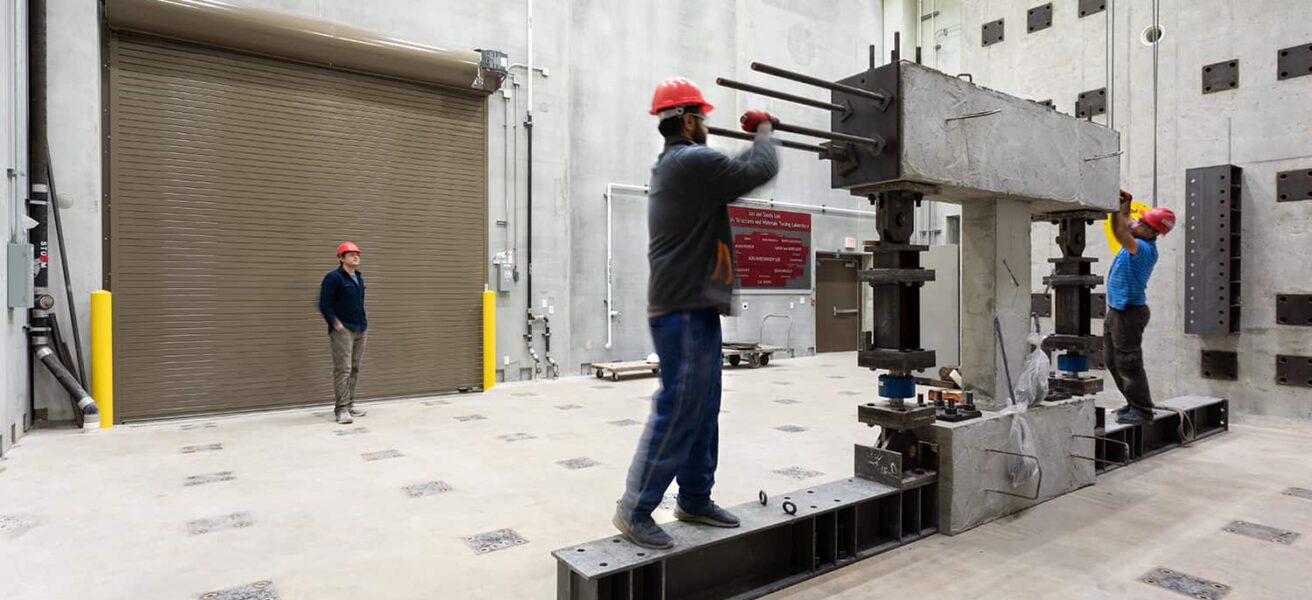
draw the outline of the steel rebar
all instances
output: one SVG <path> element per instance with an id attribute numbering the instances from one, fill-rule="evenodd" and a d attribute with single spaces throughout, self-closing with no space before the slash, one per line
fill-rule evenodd
<path id="1" fill-rule="evenodd" d="M 717 78 L 716 83 L 721 86 L 791 102 L 825 110 L 841 113 L 851 112 L 848 107 L 838 104 L 813 99 L 770 89 L 725 78 Z"/>
<path id="2" fill-rule="evenodd" d="M 957 120 L 964 120 L 982 117 L 1000 113 L 1003 109 L 995 109 L 962 115 L 958 116 L 945 118 L 945 123 Z"/>
<path id="3" fill-rule="evenodd" d="M 1043 472 L 1038 457 L 1032 455 L 1001 450 L 986 447 L 985 451 L 1032 460 L 1036 466 L 1037 472 L 1037 480 L 1035 488 L 1035 492 L 1033 496 L 1027 496 L 1010 492 L 990 488 L 985 490 L 987 492 L 992 492 L 1024 499 L 1032 501 L 1037 501 L 1041 493 L 1041 489 L 1043 477 Z"/>
<path id="4" fill-rule="evenodd" d="M 865 98 L 879 102 L 887 102 L 887 97 L 883 94 L 843 84 L 832 82 L 807 75 L 786 70 L 761 63 L 753 62 L 750 67 L 756 71 L 806 84 Z"/>

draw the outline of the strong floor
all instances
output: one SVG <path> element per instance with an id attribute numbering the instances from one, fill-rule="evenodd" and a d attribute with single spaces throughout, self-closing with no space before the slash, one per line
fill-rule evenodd
<path id="1" fill-rule="evenodd" d="M 482 394 L 377 403 L 351 427 L 333 424 L 327 408 L 121 427 L 90 433 L 39 431 L 27 436 L 0 464 L 0 591 L 6 599 L 161 598 L 549 598 L 554 596 L 555 567 L 550 550 L 613 533 L 609 520 L 657 380 L 644 378 L 613 383 L 589 377 L 504 386 Z M 1236 424 L 1231 432 L 1102 476 L 1096 485 L 955 537 L 935 536 L 774 594 L 778 598 L 1182 598 L 1140 580 L 1155 569 L 1165 568 L 1228 585 L 1227 599 L 1307 597 L 1306 568 L 1312 561 L 1312 499 L 1283 493 L 1290 488 L 1312 488 L 1312 427 L 1275 429 Z M 842 354 L 774 362 L 761 370 L 727 369 L 717 499 L 726 506 L 752 500 L 762 488 L 773 495 L 851 475 L 851 443 L 873 441 L 876 432 L 855 422 L 855 404 L 874 393 L 873 374 L 855 366 L 855 356 Z M 1289 544 L 1223 531 L 1234 520 L 1303 534 Z"/>

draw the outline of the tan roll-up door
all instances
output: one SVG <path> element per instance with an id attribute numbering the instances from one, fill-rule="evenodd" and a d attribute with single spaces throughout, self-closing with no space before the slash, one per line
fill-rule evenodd
<path id="1" fill-rule="evenodd" d="M 366 399 L 448 392 L 481 383 L 481 293 L 485 284 L 486 188 L 486 96 L 150 38 L 116 34 L 111 39 L 109 77 L 107 278 L 114 294 L 115 392 L 117 413 L 124 421 L 332 402 L 331 367 L 326 325 L 316 310 L 322 276 L 337 266 L 333 251 L 342 239 L 362 246 L 370 334 L 356 398 Z"/>

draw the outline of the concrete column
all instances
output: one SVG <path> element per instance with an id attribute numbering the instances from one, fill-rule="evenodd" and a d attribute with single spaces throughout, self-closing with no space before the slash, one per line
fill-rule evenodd
<path id="1" fill-rule="evenodd" d="M 997 410 L 1005 405 L 1008 392 L 1003 359 L 994 330 L 994 318 L 999 319 L 1005 343 L 1007 360 L 1013 384 L 1018 377 L 1028 346 L 1031 282 L 1030 256 L 1031 244 L 1029 204 L 1021 201 L 999 199 L 988 201 L 967 201 L 963 203 L 961 231 L 962 243 L 961 314 L 961 362 L 965 386 L 976 391 L 976 402 L 987 409 Z"/>

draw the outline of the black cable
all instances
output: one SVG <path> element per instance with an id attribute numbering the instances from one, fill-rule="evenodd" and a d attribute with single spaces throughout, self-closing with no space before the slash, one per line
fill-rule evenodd
<path id="1" fill-rule="evenodd" d="M 78 364 L 77 379 L 84 389 L 87 388 L 86 375 L 75 304 L 64 239 L 58 198 L 51 160 L 49 145 L 45 147 L 47 175 L 49 188 L 49 205 L 52 211 L 57 235 L 58 250 L 60 256 L 67 301 Z"/>

